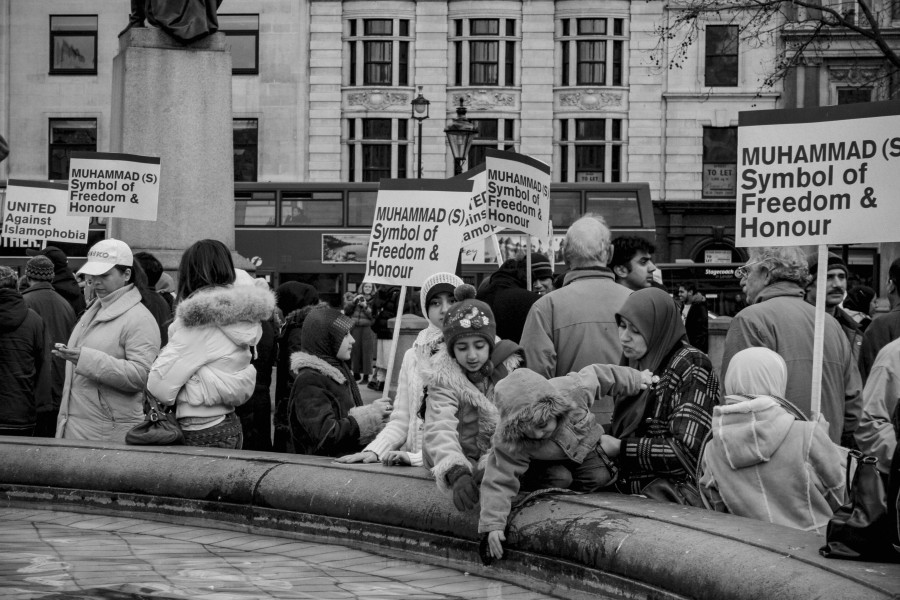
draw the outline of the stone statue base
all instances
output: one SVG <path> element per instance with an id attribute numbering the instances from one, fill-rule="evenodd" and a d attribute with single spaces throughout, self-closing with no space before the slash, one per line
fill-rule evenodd
<path id="1" fill-rule="evenodd" d="M 132 248 L 153 253 L 168 271 L 176 270 L 183 250 L 196 241 L 205 238 L 217 239 L 234 249 L 233 129 L 232 125 L 231 56 L 222 33 L 215 34 L 188 46 L 183 45 L 156 28 L 132 28 L 119 37 L 119 52 L 113 62 L 112 109 L 110 151 L 161 157 L 158 221 L 154 222 L 112 218 L 109 230 L 111 236 L 127 242 Z M 238 268 L 252 267 L 249 262 L 235 254 Z"/>

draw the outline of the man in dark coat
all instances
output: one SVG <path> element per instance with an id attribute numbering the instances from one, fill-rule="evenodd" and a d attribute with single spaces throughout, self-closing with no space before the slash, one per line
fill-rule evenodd
<path id="1" fill-rule="evenodd" d="M 29 287 L 22 293 L 25 304 L 40 316 L 43 321 L 50 343 L 66 343 L 76 323 L 76 316 L 70 305 L 53 289 L 51 282 L 54 277 L 54 265 L 46 256 L 37 256 L 30 259 L 26 265 L 26 276 Z M 51 364 L 50 406 L 37 406 L 37 418 L 34 437 L 54 437 L 64 382 L 66 361 L 58 357 L 52 357 Z"/>
<path id="2" fill-rule="evenodd" d="M 690 345 L 708 354 L 708 312 L 705 297 L 698 292 L 696 283 L 687 282 L 679 287 L 678 295 L 684 306 L 682 310 L 682 317 Z"/>
<path id="3" fill-rule="evenodd" d="M 53 262 L 55 274 L 52 283 L 53 288 L 70 304 L 77 317 L 83 313 L 86 307 L 86 303 L 83 292 L 68 264 L 68 259 L 65 253 L 55 246 L 49 246 L 39 251 L 29 249 L 25 252 L 30 256 L 44 255 Z"/>
<path id="4" fill-rule="evenodd" d="M 163 266 L 157 258 L 148 252 L 139 252 L 134 254 L 134 259 L 139 262 L 147 277 L 148 283 L 147 306 L 159 326 L 161 342 L 161 348 L 168 343 L 168 327 L 172 321 L 172 307 L 162 295 L 156 291 L 156 286 L 163 273 Z"/>
<path id="5" fill-rule="evenodd" d="M 497 318 L 497 335 L 502 339 L 507 339 L 519 344 L 530 308 L 542 296 L 527 289 L 527 264 L 525 256 L 518 259 L 507 259 L 480 289 L 476 297 L 490 306 Z M 532 256 L 532 264 L 539 263 L 546 264 L 549 271 L 549 260 L 542 255 L 535 253 Z"/>
<path id="6" fill-rule="evenodd" d="M 31 436 L 35 430 L 37 406 L 46 407 L 50 402 L 49 342 L 42 319 L 26 305 L 21 295 L 16 289 L 18 278 L 16 272 L 8 267 L 0 267 L 0 383 L 0 435 Z"/>
<path id="7" fill-rule="evenodd" d="M 890 311 L 875 318 L 864 333 L 859 358 L 859 370 L 864 382 L 866 381 L 878 354 L 883 347 L 900 336 L 900 257 L 892 262 L 889 268 L 889 277 L 887 285 L 887 295 L 890 305 Z"/>

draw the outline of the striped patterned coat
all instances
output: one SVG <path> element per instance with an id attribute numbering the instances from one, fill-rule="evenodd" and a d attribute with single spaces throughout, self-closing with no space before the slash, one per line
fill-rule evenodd
<path id="1" fill-rule="evenodd" d="M 639 494 L 645 486 L 657 477 L 681 478 L 686 474 L 666 438 L 672 439 L 697 462 L 702 443 L 711 427 L 713 406 L 720 403 L 719 381 L 706 354 L 691 346 L 684 345 L 671 354 L 660 374 L 660 379 L 649 394 L 643 419 L 635 432 L 623 439 L 618 460 L 621 474 L 615 486 L 622 493 Z"/>

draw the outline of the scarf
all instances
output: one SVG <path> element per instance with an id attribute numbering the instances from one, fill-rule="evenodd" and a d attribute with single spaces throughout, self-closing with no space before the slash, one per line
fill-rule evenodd
<path id="1" fill-rule="evenodd" d="M 724 387 L 728 404 L 745 400 L 747 398 L 727 398 L 738 396 L 754 396 L 763 395 L 781 398 L 785 395 L 787 380 L 787 374 L 786 363 L 780 355 L 770 349 L 761 347 L 751 347 L 738 352 L 733 358 L 724 379 Z"/>
<path id="2" fill-rule="evenodd" d="M 363 404 L 358 387 L 347 361 L 339 360 L 336 356 L 345 336 L 349 333 L 353 326 L 353 321 L 340 311 L 330 307 L 325 307 L 318 309 L 312 310 L 305 320 L 301 332 L 301 350 L 319 358 L 340 371 L 345 376 L 355 407 Z"/>

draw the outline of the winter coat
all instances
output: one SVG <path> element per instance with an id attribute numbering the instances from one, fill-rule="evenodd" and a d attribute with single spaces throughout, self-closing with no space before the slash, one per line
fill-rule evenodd
<path id="1" fill-rule="evenodd" d="M 489 305 L 497 317 L 497 336 L 519 344 L 530 308 L 536 303 L 540 295 L 527 289 L 525 283 L 518 278 L 515 268 L 511 272 L 506 270 L 499 270 L 492 275 L 489 282 L 479 290 L 476 298 L 483 301 Z"/>
<path id="2" fill-rule="evenodd" d="M 161 347 L 167 346 L 168 341 L 168 328 L 172 319 L 172 309 L 164 297 L 154 291 L 151 291 L 146 294 L 147 306 L 157 323 L 160 331 L 161 343 Z"/>
<path id="3" fill-rule="evenodd" d="M 689 343 L 706 354 L 708 351 L 708 311 L 705 297 L 700 294 L 695 294 L 689 307 L 684 323 Z"/>
<path id="4" fill-rule="evenodd" d="M 67 343 L 70 348 L 81 348 L 81 353 L 77 365 L 67 362 L 65 380 L 58 419 L 56 437 L 60 438 L 102 441 L 124 443 L 125 434 L 144 419 L 143 408 L 143 393 L 150 367 L 159 352 L 160 342 L 158 327 L 150 312 L 142 305 L 140 292 L 130 284 L 92 303 L 80 318 Z"/>
<path id="5" fill-rule="evenodd" d="M 146 388 L 164 405 L 176 404 L 176 415 L 179 419 L 191 417 L 212 418 L 230 413 L 252 395 L 256 380 L 256 370 L 251 364 L 252 350 L 262 335 L 261 321 L 267 319 L 273 314 L 275 302 L 273 293 L 267 289 L 249 285 L 203 288 L 177 305 L 175 320 L 169 328 L 169 342 L 152 366 Z"/>
<path id="6" fill-rule="evenodd" d="M 494 384 L 504 375 L 518 368 L 522 359 L 518 352 L 507 355 L 496 375 L 485 379 L 480 387 L 470 381 L 458 363 L 448 352 L 445 344 L 438 352 L 425 370 L 424 377 L 427 388 L 426 410 L 423 440 L 424 465 L 430 468 L 441 491 L 449 492 L 450 484 L 445 477 L 454 466 L 462 466 L 470 473 L 483 468 L 498 419 L 498 412 L 493 403 Z M 498 353 L 499 344 L 493 352 Z"/>
<path id="7" fill-rule="evenodd" d="M 838 322 L 848 341 L 850 347 L 852 364 L 858 366 L 863 337 L 863 332 L 855 320 L 844 310 L 837 306 L 832 315 Z"/>
<path id="8" fill-rule="evenodd" d="M 810 416 L 815 308 L 803 299 L 804 291 L 796 282 L 778 281 L 762 289 L 755 303 L 739 312 L 732 321 L 726 337 L 721 372 L 725 374 L 732 357 L 741 350 L 755 346 L 768 348 L 780 354 L 787 364 L 788 380 L 785 396 L 791 399 L 806 416 Z M 825 319 L 825 336 L 822 368 L 821 413 L 829 424 L 829 435 L 833 442 L 839 442 L 843 431 L 851 433 L 856 429 L 860 408 L 862 387 L 858 370 L 852 363 L 850 346 L 836 319 Z"/>
<path id="9" fill-rule="evenodd" d="M 339 369 L 316 356 L 300 351 L 291 356 L 291 370 L 296 372 L 291 394 L 289 421 L 295 452 L 302 454 L 329 456 L 340 456 L 361 451 L 365 444 L 370 443 L 383 426 L 381 414 L 370 405 L 356 405 L 347 379 Z"/>
<path id="10" fill-rule="evenodd" d="M 388 340 L 392 339 L 392 329 L 388 326 L 388 321 L 396 317 L 399 300 L 400 289 L 396 287 L 381 287 L 373 300 L 373 308 L 374 320 L 372 325 L 372 329 L 378 340 Z"/>
<path id="11" fill-rule="evenodd" d="M 603 266 L 581 270 L 571 270 L 566 274 L 563 287 L 542 297 L 534 303 L 526 320 L 520 344 L 524 349 L 528 368 L 548 378 L 565 375 L 591 364 L 618 364 L 622 355 L 615 315 L 632 291 L 615 282 L 613 272 Z"/>
<path id="12" fill-rule="evenodd" d="M 37 407 L 41 406 L 46 410 L 50 403 L 50 366 L 49 341 L 42 318 L 27 306 L 21 295 L 13 289 L 0 289 L 0 383 L 0 427 L 23 428 L 35 425 Z"/>
<path id="13" fill-rule="evenodd" d="M 712 434 L 702 459 L 704 473 L 699 485 L 717 490 L 729 512 L 737 515 L 822 534 L 834 511 L 845 502 L 844 466 L 847 456 L 829 439 L 825 422 L 798 421 L 770 396 L 729 396 L 728 400 L 745 399 L 714 408 Z"/>
<path id="14" fill-rule="evenodd" d="M 866 381 L 881 349 L 893 340 L 900 338 L 900 301 L 893 306 L 889 312 L 875 318 L 864 333 L 860 353 L 858 367 L 864 383 Z"/>
<path id="15" fill-rule="evenodd" d="M 53 343 L 67 341 L 74 328 L 76 321 L 76 316 L 70 304 L 59 295 L 48 282 L 41 281 L 35 283 L 22 293 L 25 303 L 40 316 L 43 321 L 50 343 L 51 348 Z M 50 404 L 44 406 L 38 405 L 38 411 L 44 411 L 51 412 L 59 409 L 65 377 L 66 361 L 50 354 L 51 368 Z"/>
<path id="16" fill-rule="evenodd" d="M 77 318 L 86 310 L 86 303 L 83 291 L 71 270 L 66 267 L 60 270 L 56 270 L 55 276 L 51 283 L 53 288 L 59 293 L 62 298 L 69 303 Z"/>
<path id="17" fill-rule="evenodd" d="M 379 459 L 388 451 L 402 450 L 407 452 L 412 466 L 422 466 L 423 462 L 422 454 L 424 422 L 419 413 L 425 392 L 423 374 L 443 342 L 442 331 L 430 323 L 427 328 L 420 332 L 412 346 L 404 355 L 400 371 L 392 412 L 388 423 L 372 442 L 367 445 L 364 450 L 374 452 Z"/>
<path id="18" fill-rule="evenodd" d="M 900 398 L 900 338 L 884 346 L 877 356 L 864 389 L 862 413 L 859 425 L 855 433 L 855 439 L 860 450 L 865 454 L 876 457 L 878 470 L 885 475 L 889 474 L 892 461 L 897 442 L 891 421 L 892 416 Z"/>
<path id="19" fill-rule="evenodd" d="M 677 443 L 696 463 L 704 439 L 710 428 L 713 406 L 720 401 L 719 382 L 707 355 L 688 345 L 676 347 L 662 363 L 658 381 L 649 391 L 641 418 L 635 430 L 622 436 L 618 461 L 621 471 L 616 486 L 623 493 L 637 494 L 654 479 L 663 476 L 683 477 L 685 472 L 668 440 Z"/>
<path id="20" fill-rule="evenodd" d="M 553 460 L 562 457 L 581 464 L 587 455 L 598 446 L 603 430 L 589 410 L 596 395 L 636 394 L 640 391 L 641 381 L 640 372 L 627 367 L 608 365 L 590 365 L 577 372 L 548 381 L 556 393 L 551 396 L 544 394 L 530 394 L 528 390 L 517 393 L 494 396 L 501 417 L 493 437 L 493 446 L 487 458 L 484 476 L 481 486 L 479 533 L 505 529 L 513 497 L 519 492 L 520 477 L 525 474 L 532 460 Z M 559 415 L 557 428 L 549 437 L 541 440 L 527 440 L 523 429 L 531 422 L 522 418 L 524 412 L 545 398 L 551 398 L 553 413 Z"/>

